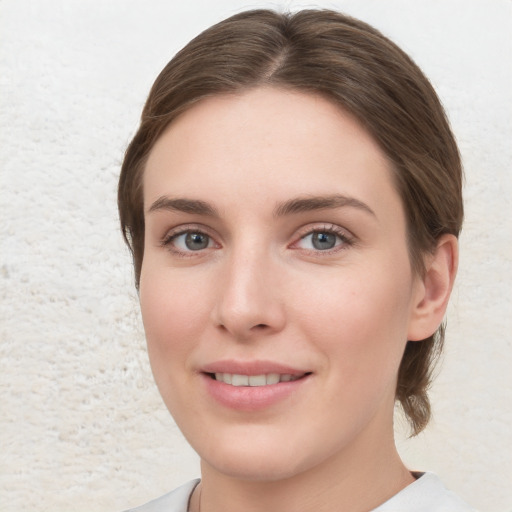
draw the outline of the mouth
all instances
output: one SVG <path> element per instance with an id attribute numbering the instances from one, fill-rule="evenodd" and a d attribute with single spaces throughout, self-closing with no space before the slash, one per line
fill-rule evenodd
<path id="1" fill-rule="evenodd" d="M 217 373 L 206 373 L 210 378 L 216 381 L 235 387 L 259 387 L 275 385 L 280 383 L 291 382 L 302 379 L 311 374 L 311 372 L 307 372 L 302 374 L 273 373 L 254 375 L 248 375 L 232 373 Z"/>
<path id="2" fill-rule="evenodd" d="M 308 384 L 312 379 L 313 372 L 273 361 L 258 360 L 248 361 L 224 360 L 214 362 L 203 366 L 200 371 L 208 395 L 213 398 L 215 402 L 233 411 L 255 413 L 259 411 L 267 411 L 286 400 L 290 397 L 311 388 Z"/>

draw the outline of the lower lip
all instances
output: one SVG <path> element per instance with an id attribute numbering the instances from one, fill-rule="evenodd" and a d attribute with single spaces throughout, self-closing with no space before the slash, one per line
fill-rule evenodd
<path id="1" fill-rule="evenodd" d="M 216 380 L 205 374 L 201 374 L 203 379 L 208 393 L 219 403 L 229 408 L 242 411 L 255 411 L 267 408 L 292 396 L 310 380 L 310 374 L 299 379 L 292 381 L 263 386 L 233 386 Z"/>

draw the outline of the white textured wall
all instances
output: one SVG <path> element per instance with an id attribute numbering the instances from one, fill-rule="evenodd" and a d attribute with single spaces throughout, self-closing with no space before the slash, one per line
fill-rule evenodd
<path id="1" fill-rule="evenodd" d="M 134 291 L 129 258 L 118 233 L 116 206 L 116 181 L 124 148 L 135 129 L 141 107 L 153 78 L 174 52 L 202 28 L 247 6 L 279 6 L 279 2 L 136 0 L 0 0 L 0 245 L 1 342 L 0 398 L 0 511 L 115 511 L 156 496 L 197 474 L 197 461 L 168 416 L 151 381 Z M 455 491 L 484 512 L 512 511 L 511 309 L 512 85 L 512 2 L 508 0 L 348 0 L 336 2 L 286 2 L 284 6 L 322 6 L 339 8 L 373 23 L 405 48 L 429 74 L 447 108 L 463 154 L 467 177 L 465 193 L 467 218 L 463 235 L 461 269 L 449 316 L 448 344 L 442 371 L 432 392 L 436 418 L 426 433 L 414 441 L 400 441 L 400 450 L 414 468 L 436 470 Z"/>

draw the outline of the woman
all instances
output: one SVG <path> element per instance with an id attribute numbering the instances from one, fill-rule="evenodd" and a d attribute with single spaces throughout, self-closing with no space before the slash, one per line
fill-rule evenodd
<path id="1" fill-rule="evenodd" d="M 304 11 L 291 15 L 262 10 L 238 14 L 205 31 L 179 52 L 156 79 L 144 109 L 141 124 L 126 153 L 119 185 L 119 207 L 123 233 L 132 252 L 152 370 L 162 397 L 181 430 L 201 458 L 201 478 L 136 510 L 143 511 L 350 511 L 471 510 L 444 487 L 435 475 L 411 472 L 400 459 L 393 440 L 394 401 L 399 401 L 416 435 L 426 426 L 431 412 L 427 392 L 433 363 L 443 341 L 442 322 L 457 269 L 457 237 L 462 224 L 461 166 L 457 147 L 437 96 L 419 68 L 398 48 L 369 25 L 331 11 Z"/>

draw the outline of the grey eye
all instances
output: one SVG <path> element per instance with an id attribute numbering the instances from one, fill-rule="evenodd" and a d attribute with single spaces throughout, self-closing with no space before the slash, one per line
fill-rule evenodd
<path id="1" fill-rule="evenodd" d="M 204 233 L 194 232 L 189 232 L 184 235 L 184 243 L 187 249 L 192 251 L 196 251 L 204 249 L 208 247 L 210 243 L 210 237 Z"/>
<path id="2" fill-rule="evenodd" d="M 313 247 L 318 250 L 326 250 L 331 249 L 335 247 L 337 243 L 337 235 L 333 233 L 325 232 L 314 232 L 310 235 L 311 237 L 311 242 Z"/>

